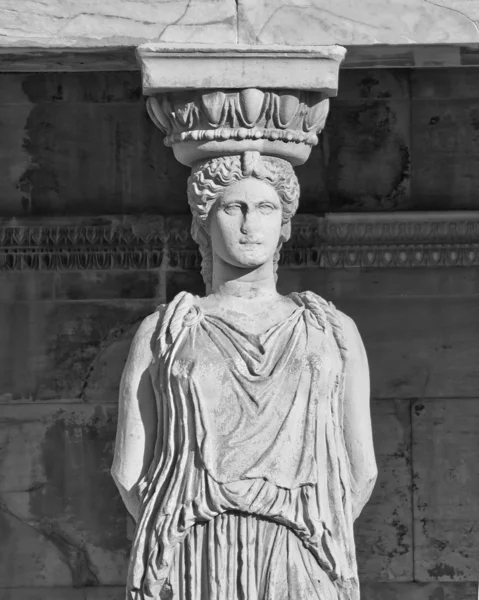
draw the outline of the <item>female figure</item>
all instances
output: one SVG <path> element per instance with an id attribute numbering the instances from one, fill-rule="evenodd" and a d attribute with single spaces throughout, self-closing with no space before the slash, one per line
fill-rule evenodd
<path id="1" fill-rule="evenodd" d="M 212 159 L 195 166 L 189 181 L 188 196 L 193 215 L 192 234 L 201 249 L 207 294 L 203 299 L 183 292 L 143 321 L 134 339 L 121 382 L 119 424 L 112 472 L 126 505 L 137 522 L 128 578 L 128 598 L 138 600 L 355 600 L 359 596 L 352 523 L 370 496 L 376 475 L 369 410 L 369 372 L 364 348 L 354 323 L 321 298 L 309 292 L 282 296 L 276 291 L 276 268 L 281 244 L 289 238 L 291 219 L 298 205 L 299 187 L 290 163 L 278 158 L 262 157 L 255 151 L 241 155 Z"/>

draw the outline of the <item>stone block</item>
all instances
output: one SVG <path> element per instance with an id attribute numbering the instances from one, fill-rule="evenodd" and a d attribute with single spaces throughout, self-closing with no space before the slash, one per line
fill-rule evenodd
<path id="1" fill-rule="evenodd" d="M 411 583 L 366 583 L 361 586 L 361 600 L 477 600 L 477 583 L 435 583 L 431 584 Z"/>
<path id="2" fill-rule="evenodd" d="M 407 398 L 424 397 L 437 398 L 460 397 L 476 397 L 479 384 L 479 376 L 476 366 L 479 361 L 479 325 L 477 269 L 457 269 L 417 270 L 347 269 L 333 271 L 312 268 L 299 270 L 285 269 L 279 275 L 281 293 L 309 289 L 332 301 L 336 307 L 355 320 L 364 342 L 368 356 L 371 375 L 372 396 L 378 398 Z"/>
<path id="3" fill-rule="evenodd" d="M 415 206 L 422 209 L 448 209 L 452 210 L 467 209 L 477 209 L 479 205 L 476 192 L 479 179 L 478 171 L 479 159 L 479 111 L 473 98 L 437 98 L 422 97 L 413 99 L 411 109 L 411 126 L 413 133 L 414 163 L 412 186 Z"/>
<path id="4" fill-rule="evenodd" d="M 324 138 L 323 142 L 327 148 L 327 187 L 329 194 L 329 211 L 379 211 L 387 209 L 408 208 L 410 204 L 410 192 L 409 188 L 411 163 L 410 152 L 410 124 L 409 101 L 405 99 L 387 98 L 350 100 L 341 98 L 341 93 L 338 98 L 332 100 L 330 113 L 323 134 Z"/>
<path id="5" fill-rule="evenodd" d="M 38 404 L 3 405 L 0 417 L 0 434 L 2 439 L 0 489 L 2 501 L 0 514 L 3 527 L 0 567 L 0 580 L 3 587 L 74 586 L 120 585 L 124 582 L 129 543 L 126 538 L 126 516 L 124 507 L 109 472 L 116 428 L 116 407 L 103 408 L 84 404 Z"/>
<path id="6" fill-rule="evenodd" d="M 184 291 L 197 295 L 203 296 L 205 293 L 205 285 L 202 277 L 199 272 L 191 270 L 192 271 L 172 271 L 167 274 L 167 285 L 166 290 L 167 298 L 167 302 L 171 301 L 179 292 Z"/>
<path id="7" fill-rule="evenodd" d="M 460 400 L 453 397 L 448 399 L 419 400 L 414 403 L 412 413 L 413 433 L 415 577 L 418 581 L 477 581 L 479 576 L 479 534 L 477 528 L 479 520 L 479 504 L 478 500 L 479 478 L 477 466 L 479 417 L 479 399 Z"/>
<path id="8" fill-rule="evenodd" d="M 478 210 L 477 191 L 479 167 L 479 154 L 429 152 L 425 154 L 420 154 L 414 158 L 414 171 L 412 187 L 416 205 L 423 210 Z"/>
<path id="9" fill-rule="evenodd" d="M 2 130 L 2 142 L 0 146 L 0 192 L 5 199 L 0 212 L 3 216 L 46 213 L 88 215 L 129 213 L 188 212 L 185 190 L 175 184 L 178 180 L 186 182 L 189 170 L 178 163 L 170 150 L 163 145 L 161 132 L 151 125 L 140 91 L 139 80 L 128 74 L 63 74 L 0 75 L 0 126 Z"/>
<path id="10" fill-rule="evenodd" d="M 479 154 L 479 110 L 476 103 L 468 99 L 461 98 L 459 99 L 418 99 L 413 101 L 412 110 L 412 125 L 414 133 L 415 153 L 419 156 L 427 153 L 449 155 L 452 161 L 454 156 L 465 154 Z"/>
<path id="11" fill-rule="evenodd" d="M 144 317 L 152 312 L 157 304 L 154 300 L 113 301 L 45 302 L 22 302 L 2 304 L 0 312 L 0 337 L 1 341 L 0 362 L 0 397 L 3 401 L 37 399 L 42 400 L 83 398 L 87 400 L 116 401 L 120 377 L 134 331 Z"/>
<path id="12" fill-rule="evenodd" d="M 479 272 L 477 268 L 445 268 L 433 269 L 420 267 L 411 269 L 389 268 L 370 269 L 366 268 L 331 268 L 325 269 L 314 267 L 292 268 L 280 267 L 279 272 L 278 287 L 282 293 L 312 289 L 333 303 L 361 298 L 371 300 L 413 297 L 444 297 L 457 298 L 466 296 L 471 297 L 479 297 Z"/>
<path id="13" fill-rule="evenodd" d="M 213 39 L 217 42 L 236 42 L 236 6 L 234 0 L 179 0 L 172 2 L 165 0 L 148 0 L 139 4 L 131 0 L 108 0 L 100 5 L 92 5 L 86 0 L 81 0 L 72 4 L 54 0 L 46 4 L 33 0 L 18 6 L 13 0 L 1 0 L 0 5 L 0 33 L 4 44 L 20 46 L 38 45 L 58 47 L 73 46 L 81 47 L 134 46 L 146 40 L 160 42 L 196 43 L 209 42 Z"/>
<path id="14" fill-rule="evenodd" d="M 475 366 L 479 360 L 479 315 L 477 298 L 416 298 L 338 301 L 336 306 L 354 319 L 363 338 L 370 363 L 372 390 L 373 397 L 381 398 L 442 397 L 472 397 L 476 395 L 479 383 L 479 374 Z"/>
<path id="15" fill-rule="evenodd" d="M 409 100 L 410 96 L 410 70 L 398 68 L 396 69 L 340 69 L 338 96 L 337 100 L 357 101 L 361 99 L 369 101 L 395 99 Z"/>
<path id="16" fill-rule="evenodd" d="M 294 45 L 315 44 L 319 45 L 340 43 L 344 45 L 369 44 L 446 43 L 477 43 L 479 37 L 476 22 L 478 16 L 473 6 L 463 0 L 449 1 L 435 4 L 425 3 L 421 0 L 395 0 L 387 2 L 383 0 L 373 0 L 366 5 L 346 0 L 309 0 L 300 4 L 295 0 L 238 0 L 238 13 L 239 41 L 243 43 L 273 43 Z"/>
<path id="17" fill-rule="evenodd" d="M 32 588 L 0 589 L 0 600 L 124 600 L 125 594 L 125 588 L 113 586 L 98 586 L 100 587 L 71 588 L 63 587 L 41 588 Z"/>
<path id="18" fill-rule="evenodd" d="M 410 82 L 411 98 L 414 100 L 449 100 L 462 98 L 471 100 L 479 98 L 479 84 L 476 69 L 469 69 L 444 68 L 440 69 L 428 69 L 412 70 L 410 73 Z"/>
<path id="19" fill-rule="evenodd" d="M 299 181 L 301 193 L 298 209 L 298 213 L 324 213 L 330 211 L 329 193 L 327 186 L 328 179 L 327 174 L 327 152 L 322 141 L 322 133 L 319 144 L 312 149 L 311 154 L 306 163 L 294 169 Z"/>
<path id="20" fill-rule="evenodd" d="M 54 299 L 57 278 L 57 274 L 53 272 L 25 271 L 4 271 L 1 273 L 0 300 L 1 303 L 30 302 Z"/>
<path id="21" fill-rule="evenodd" d="M 54 299 L 59 300 L 116 300 L 125 299 L 129 300 L 142 299 L 155 299 L 161 297 L 162 283 L 163 276 L 159 269 L 155 270 L 124 270 L 106 270 L 98 271 L 94 270 L 74 271 L 58 271 L 53 274 L 47 274 L 53 277 L 53 286 Z M 40 274 L 39 279 L 45 274 Z"/>
<path id="22" fill-rule="evenodd" d="M 118 102 L 125 103 L 130 102 L 137 103 L 143 100 L 141 84 L 141 76 L 139 71 L 104 71 L 100 72 L 46 72 L 4 73 L 0 74 L 0 105 L 31 105 L 47 103 L 113 103 Z"/>
<path id="23" fill-rule="evenodd" d="M 23 174 L 31 167 L 30 156 L 23 144 L 23 139 L 25 128 L 31 109 L 28 105 L 5 105 L 0 105 L 0 128 L 2 132 L 0 144 L 0 193 L 2 200 L 0 211 L 0 216 L 21 215 L 28 214 L 29 209 L 30 187 L 29 182 L 24 183 Z"/>
<path id="24" fill-rule="evenodd" d="M 371 409 L 374 444 L 379 473 L 377 482 L 371 498 L 355 524 L 355 533 L 360 581 L 411 581 L 413 577 L 413 541 L 411 445 L 410 402 L 398 400 L 381 401 L 372 402 Z"/>

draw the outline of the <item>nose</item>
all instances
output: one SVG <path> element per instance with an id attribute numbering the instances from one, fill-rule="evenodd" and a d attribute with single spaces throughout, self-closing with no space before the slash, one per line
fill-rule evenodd
<path id="1" fill-rule="evenodd" d="M 251 211 L 247 209 L 243 211 L 243 218 L 241 224 L 241 228 L 240 226 L 241 233 L 246 234 L 250 233 L 252 231 L 253 221 L 252 215 Z"/>

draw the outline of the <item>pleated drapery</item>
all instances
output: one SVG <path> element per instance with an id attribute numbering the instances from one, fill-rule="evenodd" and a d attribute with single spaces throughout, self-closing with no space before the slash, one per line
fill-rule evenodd
<path id="1" fill-rule="evenodd" d="M 346 351 L 336 310 L 313 293 L 291 295 L 299 307 L 286 319 L 258 337 L 241 331 L 227 318 L 202 313 L 194 296 L 183 292 L 165 310 L 151 370 L 158 407 L 158 436 L 154 459 L 141 486 L 142 506 L 130 561 L 127 598 L 138 600 L 357 600 L 359 596 L 351 514 L 349 471 L 342 433 L 342 394 Z"/>

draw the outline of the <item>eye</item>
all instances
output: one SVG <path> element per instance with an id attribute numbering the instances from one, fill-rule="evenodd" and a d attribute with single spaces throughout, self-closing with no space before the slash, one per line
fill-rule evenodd
<path id="1" fill-rule="evenodd" d="M 276 208 L 273 204 L 267 203 L 261 203 L 258 208 L 264 214 L 269 214 L 275 210 L 276 210 Z"/>
<path id="2" fill-rule="evenodd" d="M 228 204 L 223 207 L 224 212 L 225 212 L 230 215 L 236 214 L 241 211 L 241 205 L 237 203 L 230 203 L 232 204 Z"/>

